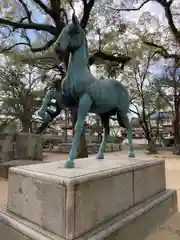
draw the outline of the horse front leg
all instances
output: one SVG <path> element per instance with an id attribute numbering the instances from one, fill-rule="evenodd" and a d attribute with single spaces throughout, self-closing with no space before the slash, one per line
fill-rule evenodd
<path id="1" fill-rule="evenodd" d="M 104 132 L 101 144 L 99 148 L 98 155 L 97 153 L 96 159 L 104 159 L 104 154 L 107 141 L 107 138 L 110 132 L 109 123 L 109 117 L 108 117 L 101 115 L 100 118 L 101 116 L 101 121 L 104 128 Z"/>
<path id="2" fill-rule="evenodd" d="M 78 112 L 77 120 L 74 131 L 74 135 L 73 139 L 72 146 L 67 162 L 65 163 L 65 167 L 68 168 L 74 168 L 74 160 L 76 159 L 78 146 L 79 144 L 80 137 L 83 131 L 85 119 L 86 115 L 87 116 L 91 106 L 92 102 L 92 101 L 88 94 L 84 94 L 80 99 L 79 101 Z"/>

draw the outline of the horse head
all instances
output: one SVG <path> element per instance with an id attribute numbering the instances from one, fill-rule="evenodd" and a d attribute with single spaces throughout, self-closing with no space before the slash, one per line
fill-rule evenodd
<path id="1" fill-rule="evenodd" d="M 65 26 L 61 32 L 56 42 L 55 46 L 55 50 L 56 54 L 72 53 L 83 45 L 85 38 L 86 40 L 86 35 L 84 31 L 80 25 L 79 21 L 75 14 L 76 13 L 73 13 L 72 18 L 72 23 Z"/>

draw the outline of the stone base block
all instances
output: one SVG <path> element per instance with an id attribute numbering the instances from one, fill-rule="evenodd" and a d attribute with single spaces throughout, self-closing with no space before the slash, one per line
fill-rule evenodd
<path id="1" fill-rule="evenodd" d="M 64 161 L 16 167 L 10 168 L 9 177 L 7 211 L 12 213 L 12 216 L 17 216 L 21 219 L 25 219 L 28 223 L 34 224 L 39 229 L 45 229 L 47 233 L 57 237 L 55 239 L 75 240 L 73 239 L 119 239 L 119 236 L 125 236 L 126 228 L 121 232 L 122 222 L 128 222 L 130 230 L 134 228 L 134 223 L 131 224 L 132 220 L 136 222 L 136 219 L 144 212 L 150 214 L 151 207 L 156 209 L 157 203 L 166 209 L 167 214 L 163 215 L 161 219 L 166 219 L 168 214 L 173 213 L 176 205 L 173 201 L 174 197 L 173 192 L 166 192 L 165 173 L 165 166 L 164 161 L 150 158 L 146 160 L 139 158 L 130 159 L 124 156 L 122 160 L 112 156 L 111 159 L 97 160 L 94 158 L 80 159 L 76 160 L 76 168 L 72 169 L 64 169 Z M 153 205 L 146 202 L 149 198 L 152 198 Z M 163 202 L 167 200 L 168 204 L 164 207 Z M 146 225 L 144 231 L 147 231 L 149 225 Z M 37 239 L 31 237 L 27 235 L 31 239 Z M 125 237 L 120 239 L 127 239 Z"/>
<path id="2" fill-rule="evenodd" d="M 163 223 L 173 214 L 177 211 L 177 201 L 176 191 L 170 190 L 162 192 L 162 193 L 150 198 L 146 201 L 141 204 L 135 206 L 111 219 L 79 237 L 75 240 L 104 240 L 102 239 L 111 240 L 117 240 L 121 239 L 130 240 L 143 240 L 153 231 Z M 42 228 L 9 212 L 5 211 L 0 211 L 0 225 L 1 239 L 14 240 L 66 240 L 73 239 L 75 238 L 66 237 L 64 238 L 56 235 L 51 232 L 49 232 Z M 33 205 L 31 210 L 33 212 Z M 35 212 L 35 205 L 34 210 Z"/>
<path id="3" fill-rule="evenodd" d="M 122 160 L 112 157 L 112 159 L 106 159 L 99 161 L 94 158 L 76 160 L 76 169 L 64 169 L 64 162 L 54 162 L 11 168 L 9 172 L 8 199 L 7 209 L 11 212 L 65 239 L 74 239 L 86 233 L 101 224 L 141 202 L 146 201 L 149 197 L 154 196 L 166 189 L 165 180 L 165 170 L 164 161 L 160 160 L 152 160 L 135 159 L 131 160 L 126 157 Z"/>

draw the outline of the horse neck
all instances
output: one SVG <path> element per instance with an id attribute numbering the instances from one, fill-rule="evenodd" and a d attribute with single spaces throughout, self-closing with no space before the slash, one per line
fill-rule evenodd
<path id="1" fill-rule="evenodd" d="M 84 44 L 73 53 L 70 54 L 69 62 L 67 71 L 67 75 L 69 75 L 73 74 L 74 75 L 72 76 L 77 75 L 77 73 L 83 73 L 85 71 L 89 71 L 88 56 L 87 43 L 85 40 Z M 80 71 L 77 70 L 81 69 L 80 70 Z"/>

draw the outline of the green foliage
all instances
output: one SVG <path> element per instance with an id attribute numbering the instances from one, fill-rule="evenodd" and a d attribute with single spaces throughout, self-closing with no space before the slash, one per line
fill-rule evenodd
<path id="1" fill-rule="evenodd" d="M 31 125 L 31 117 L 36 108 L 39 106 L 44 95 L 43 86 L 39 87 L 41 84 L 41 80 L 42 76 L 36 68 L 18 63 L 15 64 L 12 60 L 7 60 L 4 65 L 0 67 L 0 86 L 1 96 L 0 100 L 1 106 L 1 114 L 5 119 L 16 120 L 18 119 L 21 122 L 23 131 L 28 131 Z"/>

